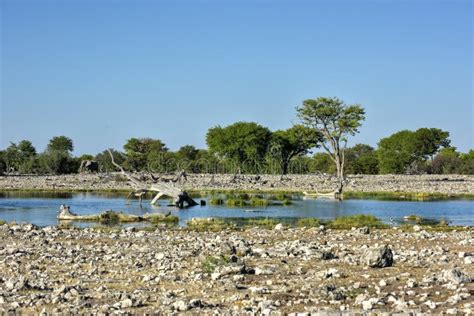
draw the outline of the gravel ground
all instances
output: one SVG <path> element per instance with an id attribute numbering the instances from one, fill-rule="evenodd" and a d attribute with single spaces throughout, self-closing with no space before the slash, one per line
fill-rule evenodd
<path id="1" fill-rule="evenodd" d="M 474 230 L 452 232 L 431 232 L 421 229 L 405 232 L 399 229 L 334 231 L 317 228 L 284 229 L 279 225 L 270 230 L 253 228 L 241 231 L 199 232 L 182 229 L 157 228 L 152 231 L 137 231 L 132 228 L 114 231 L 93 229 L 62 229 L 55 227 L 37 228 L 30 224 L 20 225 L 9 224 L 0 226 L 0 313 L 17 314 L 168 314 L 172 313 L 203 314 L 254 314 L 273 315 L 314 312 L 317 316 L 330 313 L 409 312 L 433 314 L 472 314 L 474 309 Z"/>
<path id="2" fill-rule="evenodd" d="M 335 178 L 319 175 L 290 175 L 285 177 L 281 181 L 280 176 L 270 175 L 245 175 L 233 180 L 233 176 L 224 174 L 219 175 L 199 174 L 189 174 L 187 180 L 183 179 L 177 184 L 188 190 L 257 190 L 316 191 L 323 192 L 332 191 L 335 187 Z M 370 192 L 414 192 L 454 194 L 474 194 L 474 176 L 460 175 L 360 175 L 355 176 L 349 176 L 345 190 L 349 191 Z M 80 174 L 78 175 L 46 176 L 0 176 L 0 190 L 13 189 L 72 190 L 89 190 L 93 191 L 106 190 L 126 190 L 130 188 L 126 181 L 117 174 Z M 162 177 L 166 180 L 172 179 L 173 175 Z M 143 175 L 144 180 L 149 176 Z"/>

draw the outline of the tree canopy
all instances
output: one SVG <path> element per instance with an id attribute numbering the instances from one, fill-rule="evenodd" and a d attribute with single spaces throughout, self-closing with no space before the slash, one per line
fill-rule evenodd
<path id="1" fill-rule="evenodd" d="M 72 152 L 74 148 L 72 139 L 69 138 L 65 136 L 57 136 L 52 138 L 49 142 L 47 146 L 47 151 L 55 151 Z"/>
<path id="2" fill-rule="evenodd" d="M 307 154 L 311 148 L 317 147 L 319 142 L 321 142 L 323 138 L 321 133 L 311 128 L 306 127 L 300 124 L 298 124 L 286 130 L 278 130 L 272 133 L 269 152 L 271 156 L 275 158 L 279 161 L 282 174 L 287 174 L 290 161 L 294 157 Z"/>
<path id="3" fill-rule="evenodd" d="M 347 145 L 348 137 L 354 135 L 358 132 L 362 122 L 365 118 L 365 111 L 359 104 L 347 105 L 341 100 L 335 97 L 320 97 L 316 99 L 310 99 L 304 100 L 301 106 L 297 107 L 297 113 L 303 125 L 313 129 L 322 135 L 322 140 L 321 144 L 335 164 L 338 178 L 342 180 L 340 189 L 342 190 L 342 181 L 344 174 L 344 164 L 345 160 L 344 151 Z"/>
<path id="4" fill-rule="evenodd" d="M 253 122 L 238 122 L 226 127 L 217 126 L 208 130 L 206 137 L 207 144 L 211 153 L 217 154 L 220 158 L 226 158 L 230 159 L 236 163 L 237 169 L 239 172 L 246 162 L 248 168 L 256 168 L 256 165 L 262 160 L 266 153 L 271 137 L 271 133 L 269 129 Z"/>
<path id="5" fill-rule="evenodd" d="M 158 139 L 146 138 L 130 138 L 124 146 L 125 153 L 127 158 L 126 161 L 127 167 L 137 170 L 153 169 L 153 165 L 156 165 L 158 161 L 160 161 L 163 159 L 162 154 L 168 151 L 168 149 L 162 141 Z"/>
<path id="6" fill-rule="evenodd" d="M 429 157 L 433 157 L 437 153 L 441 147 L 448 147 L 450 143 L 449 137 L 449 133 L 435 128 L 421 128 L 415 131 L 405 130 L 397 132 L 386 138 L 382 138 L 379 142 L 378 155 L 380 172 L 384 174 L 391 173 L 407 173 L 416 172 L 417 164 L 424 161 Z"/>

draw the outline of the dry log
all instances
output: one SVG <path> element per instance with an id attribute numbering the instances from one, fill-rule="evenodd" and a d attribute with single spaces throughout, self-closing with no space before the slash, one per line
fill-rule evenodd
<path id="1" fill-rule="evenodd" d="M 156 192 L 156 196 L 152 199 L 151 204 L 155 204 L 161 196 L 167 196 L 173 198 L 175 206 L 179 208 L 183 208 L 198 205 L 198 203 L 191 198 L 186 191 L 172 185 L 158 182 L 150 184 L 127 172 L 118 164 L 114 160 L 113 156 L 110 150 L 108 150 L 113 165 L 120 170 L 123 175 L 129 180 L 131 185 L 134 189 L 136 194 L 142 195 L 147 192 Z"/>

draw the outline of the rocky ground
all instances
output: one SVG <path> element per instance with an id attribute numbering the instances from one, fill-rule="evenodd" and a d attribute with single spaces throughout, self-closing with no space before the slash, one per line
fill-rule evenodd
<path id="1" fill-rule="evenodd" d="M 253 228 L 241 231 L 198 232 L 181 228 L 158 228 L 146 231 L 137 231 L 133 228 L 119 230 L 79 229 L 62 229 L 55 227 L 38 228 L 28 224 L 23 225 L 5 224 L 0 227 L 0 310 L 9 313 L 37 314 L 41 313 L 154 314 L 184 313 L 191 314 L 260 314 L 313 313 L 318 314 L 367 312 L 418 312 L 432 314 L 472 314 L 474 309 L 474 230 L 447 232 L 431 232 L 418 228 L 414 231 L 404 231 L 400 229 L 370 230 L 366 228 L 342 231 L 326 230 L 322 228 L 285 228 L 280 225 L 270 230 Z"/>
<path id="2" fill-rule="evenodd" d="M 243 175 L 234 180 L 232 175 L 189 174 L 186 180 L 182 179 L 178 184 L 188 190 L 259 190 L 312 191 L 326 192 L 334 190 L 337 179 L 322 175 L 292 175 L 286 176 L 282 179 L 276 175 Z M 474 194 L 474 176 L 460 175 L 349 175 L 345 190 L 361 192 L 417 192 L 451 194 Z M 125 190 L 130 188 L 126 181 L 117 174 L 107 174 L 87 174 L 52 176 L 0 176 L 0 189 L 59 190 L 89 190 L 93 191 L 106 190 Z M 173 175 L 162 177 L 168 180 L 172 179 Z M 146 179 L 148 175 L 142 175 Z"/>

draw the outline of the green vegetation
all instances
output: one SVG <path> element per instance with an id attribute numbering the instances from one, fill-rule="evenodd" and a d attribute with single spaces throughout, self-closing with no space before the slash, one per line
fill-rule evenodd
<path id="1" fill-rule="evenodd" d="M 226 200 L 226 205 L 232 207 L 242 207 L 247 205 L 247 202 L 245 200 L 237 198 L 230 198 Z"/>
<path id="2" fill-rule="evenodd" d="M 320 98 L 304 100 L 296 110 L 300 123 L 283 130 L 271 131 L 266 127 L 254 122 L 238 122 L 224 127 L 218 126 L 210 128 L 206 135 L 207 149 L 198 149 L 191 145 L 184 145 L 176 151 L 170 151 L 162 140 L 150 138 L 130 138 L 124 144 L 123 151 L 112 150 L 114 160 L 128 170 L 134 171 L 167 173 L 182 171 L 195 173 L 270 174 L 280 174 L 293 173 L 297 174 L 318 173 L 334 174 L 340 179 L 346 174 L 416 174 L 420 173 L 449 174 L 474 174 L 474 149 L 464 153 L 458 152 L 450 143 L 449 132 L 436 128 L 420 128 L 415 131 L 402 130 L 380 140 L 377 149 L 365 144 L 358 144 L 346 149 L 348 139 L 357 133 L 365 117 L 365 111 L 359 104 L 348 105 L 338 98 L 318 97 Z M 41 174 L 66 174 L 78 172 L 82 160 L 96 160 L 100 172 L 116 171 L 106 150 L 95 155 L 85 154 L 78 157 L 71 156 L 74 148 L 73 140 L 65 136 L 57 136 L 50 139 L 44 152 L 39 153 L 28 139 L 13 143 L 0 152 L 0 173 Z M 312 157 L 308 156 L 311 150 L 322 146 L 324 152 L 315 153 Z M 249 201 L 248 197 L 240 200 Z"/>
<path id="3" fill-rule="evenodd" d="M 211 205 L 224 205 L 224 200 L 219 198 L 214 198 L 214 197 L 212 198 L 207 202 Z"/>
<path id="4" fill-rule="evenodd" d="M 257 227 L 261 228 L 272 229 L 278 224 L 282 221 L 272 218 L 248 218 L 250 219 L 246 219 L 243 223 L 243 227 Z"/>
<path id="5" fill-rule="evenodd" d="M 358 228 L 362 227 L 381 228 L 388 228 L 389 226 L 383 223 L 378 219 L 374 216 L 370 215 L 357 214 L 359 215 L 338 217 L 328 222 L 327 225 L 329 228 L 338 229 L 350 229 L 353 227 Z"/>
<path id="6" fill-rule="evenodd" d="M 260 169 L 259 163 L 263 161 L 268 148 L 271 137 L 271 133 L 269 129 L 253 122 L 238 122 L 226 127 L 217 126 L 209 129 L 206 136 L 206 142 L 209 148 L 210 154 L 215 154 L 222 159 L 227 159 L 235 165 L 233 172 L 241 173 L 244 167 L 246 171 L 258 172 Z"/>
<path id="7" fill-rule="evenodd" d="M 169 224 L 176 224 L 179 222 L 179 218 L 176 216 L 172 215 L 164 216 L 160 214 L 149 214 L 144 216 L 145 220 L 146 220 L 153 224 L 158 224 L 162 223 Z"/>
<path id="8" fill-rule="evenodd" d="M 389 200 L 424 201 L 430 201 L 452 199 L 473 199 L 474 197 L 473 195 L 465 194 L 461 194 L 451 195 L 439 193 L 413 192 L 359 192 L 348 191 L 344 192 L 344 199 L 368 199 Z"/>
<path id="9" fill-rule="evenodd" d="M 311 148 L 318 147 L 323 138 L 322 134 L 318 131 L 301 125 L 296 125 L 286 130 L 281 130 L 275 131 L 272 135 L 269 147 L 269 157 L 274 159 L 278 162 L 283 175 L 287 174 L 290 162 L 294 157 L 305 155 L 308 153 Z"/>
<path id="10" fill-rule="evenodd" d="M 407 215 L 409 216 L 404 216 L 403 220 L 405 224 L 409 224 L 413 225 L 414 224 L 424 226 L 436 226 L 440 227 L 449 226 L 449 224 L 447 220 L 443 219 L 434 219 L 426 218 L 416 215 Z"/>
<path id="11" fill-rule="evenodd" d="M 222 205 L 226 205 L 230 207 L 242 207 L 246 206 L 255 207 L 265 207 L 273 205 L 292 205 L 291 196 L 284 194 L 272 195 L 274 194 L 254 194 L 242 192 L 236 192 L 230 191 L 230 192 L 218 194 L 211 197 L 208 202 L 210 205 L 214 205 L 218 206 Z M 225 196 L 225 199 L 222 197 Z"/>
<path id="12" fill-rule="evenodd" d="M 336 167 L 336 176 L 340 181 L 340 191 L 342 191 L 342 182 L 344 175 L 344 171 L 345 157 L 344 153 L 349 136 L 352 136 L 359 132 L 359 128 L 365 118 L 365 110 L 359 104 L 347 105 L 340 99 L 334 97 L 332 98 L 320 97 L 316 99 L 310 99 L 304 100 L 302 105 L 297 108 L 298 115 L 304 126 L 314 129 L 317 134 L 321 137 L 321 145 L 334 163 Z"/>
<path id="13" fill-rule="evenodd" d="M 380 173 L 384 174 L 391 173 L 413 173 L 428 172 L 431 165 L 426 163 L 429 157 L 431 164 L 435 155 L 441 147 L 446 148 L 450 146 L 449 133 L 436 128 L 421 128 L 415 131 L 404 130 L 396 133 L 386 138 L 381 139 L 379 143 L 378 156 Z"/>
<path id="14" fill-rule="evenodd" d="M 226 265 L 230 263 L 230 258 L 227 256 L 207 256 L 202 262 L 202 270 L 206 273 L 213 273 L 216 269 L 217 267 Z"/>
<path id="15" fill-rule="evenodd" d="M 318 227 L 322 225 L 323 223 L 320 219 L 316 218 L 300 218 L 302 219 L 298 219 L 295 224 L 296 227 Z"/>
<path id="16" fill-rule="evenodd" d="M 226 229 L 236 228 L 236 225 L 225 221 L 220 219 L 212 218 L 194 218 L 187 222 L 187 228 L 192 230 L 199 231 L 218 231 Z"/>
<path id="17" fill-rule="evenodd" d="M 254 197 L 252 197 L 249 202 L 249 205 L 255 207 L 266 207 L 270 205 L 274 205 L 271 200 L 262 198 Z"/>
<path id="18" fill-rule="evenodd" d="M 2 220 L 0 220 L 0 226 L 4 225 L 5 223 L 6 225 L 6 221 Z"/>

